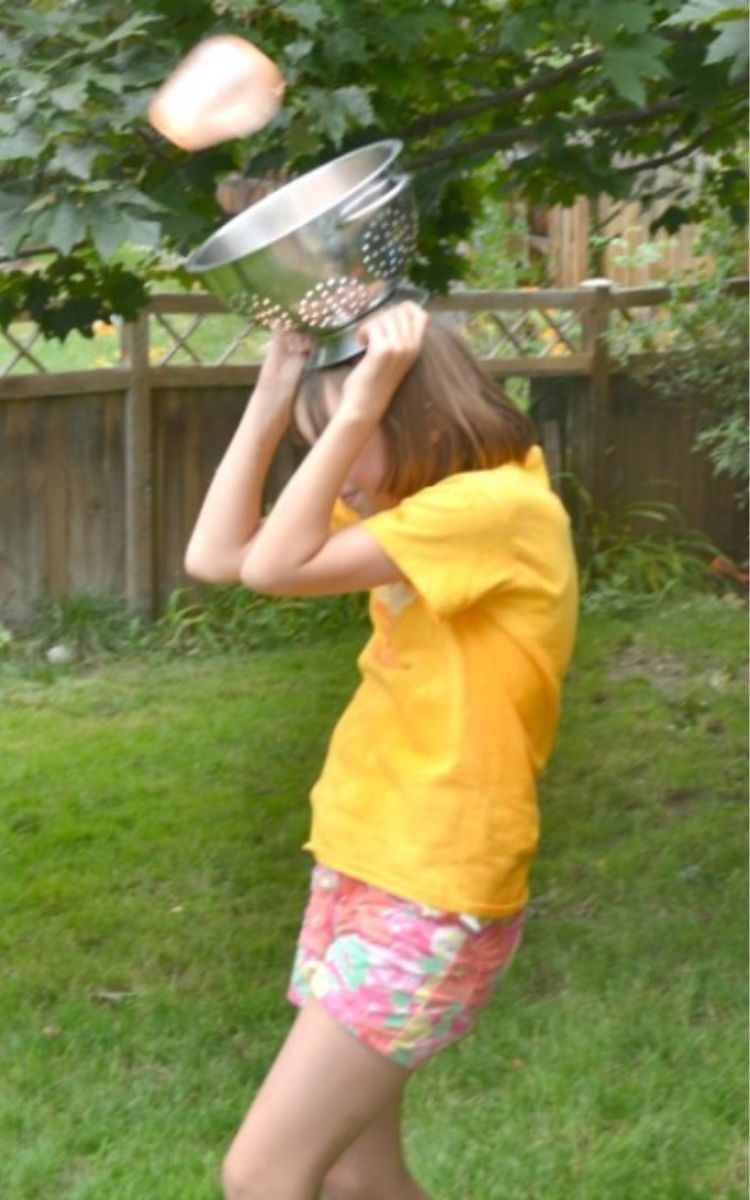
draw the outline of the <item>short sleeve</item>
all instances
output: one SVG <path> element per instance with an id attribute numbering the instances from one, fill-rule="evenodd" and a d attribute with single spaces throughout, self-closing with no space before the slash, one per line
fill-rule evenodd
<path id="1" fill-rule="evenodd" d="M 514 544 L 514 518 L 519 502 L 515 489 L 485 478 L 495 471 L 452 476 L 404 500 L 395 507 L 366 519 L 362 524 L 393 560 L 438 617 L 449 616 L 473 605 L 488 593 L 510 587 L 515 579 L 518 565 Z"/>
<path id="2" fill-rule="evenodd" d="M 361 519 L 358 513 L 347 505 L 340 499 L 336 499 L 332 513 L 330 527 L 332 532 L 338 532 L 354 524 L 359 523 Z"/>

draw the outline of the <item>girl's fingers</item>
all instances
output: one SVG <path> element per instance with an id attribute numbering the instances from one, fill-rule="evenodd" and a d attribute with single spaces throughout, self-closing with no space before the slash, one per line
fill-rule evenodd
<path id="1" fill-rule="evenodd" d="M 417 304 L 407 301 L 378 314 L 365 324 L 360 331 L 360 340 L 370 350 L 384 352 L 391 350 L 398 352 L 419 351 L 427 321 L 427 315 Z"/>

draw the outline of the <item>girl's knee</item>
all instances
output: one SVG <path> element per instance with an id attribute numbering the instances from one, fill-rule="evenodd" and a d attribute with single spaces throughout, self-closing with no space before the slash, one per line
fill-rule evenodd
<path id="1" fill-rule="evenodd" d="M 326 1175 L 323 1186 L 323 1200 L 366 1200 L 367 1192 L 363 1189 L 362 1180 L 354 1176 L 348 1171 L 343 1171 L 335 1167 Z"/>
<path id="2" fill-rule="evenodd" d="M 253 1193 L 248 1179 L 247 1172 L 243 1167 L 241 1171 L 231 1152 L 225 1157 L 221 1170 L 221 1181 L 223 1193 L 225 1200 L 253 1200 Z"/>
<path id="3" fill-rule="evenodd" d="M 266 1171 L 261 1163 L 254 1164 L 248 1160 L 246 1155 L 241 1158 L 230 1150 L 223 1162 L 221 1172 L 221 1181 L 225 1200 L 267 1200 L 272 1193 L 268 1191 L 269 1183 Z"/>
<path id="4" fill-rule="evenodd" d="M 326 1175 L 323 1186 L 323 1200 L 430 1200 L 409 1175 L 405 1173 L 397 1178 L 365 1178 L 349 1169 L 335 1166 Z"/>
<path id="5" fill-rule="evenodd" d="M 225 1200 L 304 1200 L 317 1194 L 318 1177 L 312 1178 L 304 1164 L 299 1164 L 292 1155 L 287 1162 L 276 1162 L 270 1159 L 249 1154 L 244 1146 L 238 1154 L 231 1147 L 225 1158 L 221 1170 L 221 1182 Z"/>

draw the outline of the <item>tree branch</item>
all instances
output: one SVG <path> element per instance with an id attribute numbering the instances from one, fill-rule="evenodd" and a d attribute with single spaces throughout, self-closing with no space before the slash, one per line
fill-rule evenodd
<path id="1" fill-rule="evenodd" d="M 405 136 L 416 136 L 443 126 L 457 123 L 467 117 L 522 100 L 527 96 L 551 87 L 570 78 L 575 78 L 588 68 L 601 62 L 604 56 L 604 49 L 598 49 L 585 54 L 562 67 L 537 72 L 524 84 L 508 87 L 442 111 L 419 118 L 404 129 Z M 665 40 L 677 43 L 695 38 L 694 31 L 686 29 L 660 29 L 660 34 Z M 496 51 L 480 56 L 489 60 L 496 58 Z"/>
<path id="2" fill-rule="evenodd" d="M 434 128 L 456 123 L 467 117 L 520 100 L 529 95 L 581 74 L 585 69 L 600 62 L 604 53 L 599 49 L 583 56 L 560 68 L 540 72 L 535 75 L 525 84 L 506 88 L 457 105 L 452 108 L 420 118 L 405 129 L 405 136 L 415 136 L 426 132 Z"/>
<path id="3" fill-rule="evenodd" d="M 684 112 L 686 107 L 684 98 L 679 97 L 675 99 L 664 99 L 646 107 L 641 106 L 601 115 L 582 118 L 579 124 L 588 128 L 614 128 L 643 123 L 657 117 L 677 112 Z"/>
<path id="4" fill-rule="evenodd" d="M 410 166 L 417 168 L 506 147 L 522 142 L 530 146 L 537 145 L 539 140 L 531 125 L 525 125 L 426 151 L 409 159 Z M 636 108 L 597 117 L 583 117 L 575 124 L 575 130 L 626 126 L 630 124 L 637 124 L 655 117 L 682 110 L 685 106 L 678 101 L 662 101 L 646 109 Z"/>
<path id="5" fill-rule="evenodd" d="M 426 151 L 411 158 L 410 166 L 418 168 L 503 148 L 520 143 L 530 146 L 538 145 L 539 139 L 535 133 L 533 126 L 529 124 Z M 661 100 L 649 106 L 625 109 L 618 112 L 582 117 L 570 128 L 576 132 L 582 129 L 602 129 L 626 127 L 643 123 L 655 118 L 686 110 L 683 98 Z"/>
<path id="6" fill-rule="evenodd" d="M 723 125 L 717 124 L 709 127 L 691 141 L 671 152 L 649 159 L 640 160 L 625 165 L 619 168 L 620 173 L 638 173 L 658 168 L 676 161 L 687 156 L 695 151 L 716 133 L 727 127 L 726 123 Z"/>

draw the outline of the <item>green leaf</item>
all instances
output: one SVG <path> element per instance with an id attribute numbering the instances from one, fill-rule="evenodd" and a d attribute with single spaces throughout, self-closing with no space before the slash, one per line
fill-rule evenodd
<path id="1" fill-rule="evenodd" d="M 287 154 L 292 161 L 313 155 L 319 150 L 321 141 L 320 136 L 312 129 L 310 120 L 305 115 L 300 115 L 292 119 L 287 130 L 284 143 Z"/>
<path id="2" fill-rule="evenodd" d="M 371 100 L 365 91 L 360 86 L 351 86 L 336 89 L 332 94 L 350 119 L 350 123 L 365 126 L 372 124 L 376 120 Z"/>
<path id="3" fill-rule="evenodd" d="M 161 238 L 161 226 L 159 222 L 146 219 L 139 214 L 125 209 L 117 215 L 117 222 L 119 227 L 120 243 L 131 243 L 138 246 L 149 248 L 154 248 L 159 245 Z"/>
<path id="4" fill-rule="evenodd" d="M 115 184 L 108 179 L 95 180 L 87 181 L 81 191 L 88 195 L 91 194 L 111 192 L 115 190 Z"/>
<path id="5" fill-rule="evenodd" d="M 653 16 L 651 6 L 646 0 L 634 0 L 630 3 L 613 3 L 609 5 L 603 5 L 597 0 L 592 0 L 589 9 L 589 19 L 597 42 L 607 44 L 619 32 L 623 31 L 634 34 L 644 33 L 653 26 Z"/>
<path id="6" fill-rule="evenodd" d="M 296 40 L 288 44 L 284 48 L 284 58 L 295 65 L 307 57 L 313 49 L 315 44 L 310 38 Z"/>
<path id="7" fill-rule="evenodd" d="M 58 148 L 50 164 L 52 169 L 59 168 L 76 178 L 86 181 L 90 180 L 94 161 L 103 148 L 93 144 L 68 143 L 63 142 Z"/>
<path id="8" fill-rule="evenodd" d="M 96 50 L 107 48 L 115 43 L 123 41 L 135 34 L 139 34 L 145 31 L 148 26 L 161 19 L 155 14 L 137 13 L 132 15 L 114 30 L 102 39 L 96 42 Z"/>
<path id="9" fill-rule="evenodd" d="M 122 227 L 119 220 L 113 220 L 111 214 L 105 209 L 99 210 L 95 209 L 89 213 L 88 227 L 96 249 L 101 258 L 106 262 L 117 252 L 125 240 Z"/>
<path id="10" fill-rule="evenodd" d="M 23 127 L 13 134 L 6 137 L 0 137 L 0 162 L 9 160 L 28 159 L 36 158 L 43 148 L 44 142 L 35 129 L 27 125 Z"/>
<path id="11" fill-rule="evenodd" d="M 736 5 L 728 5 L 725 0 L 687 0 L 680 9 L 670 17 L 665 20 L 664 25 L 704 24 L 741 18 L 746 15 L 747 9 Z"/>
<path id="12" fill-rule="evenodd" d="M 49 192 L 36 195 L 25 207 L 23 211 L 27 214 L 35 214 L 42 211 L 56 203 L 58 198 L 56 192 Z"/>
<path id="13" fill-rule="evenodd" d="M 668 45 L 663 39 L 648 35 L 638 37 L 613 43 L 606 51 L 602 63 L 602 71 L 622 97 L 631 101 L 640 106 L 646 102 L 646 80 L 666 75 L 668 71 L 661 58 Z"/>
<path id="14" fill-rule="evenodd" d="M 91 84 L 115 95 L 121 95 L 127 86 L 127 81 L 122 75 L 112 72 L 90 72 L 88 77 Z"/>
<path id="15" fill-rule="evenodd" d="M 13 209 L 9 207 L 0 207 L 0 247 L 11 256 L 15 254 L 28 238 L 32 230 L 34 218 L 32 214 L 25 214 L 17 208 Z M 2 275 L 0 275 L 0 284 L 2 281 Z"/>
<path id="16" fill-rule="evenodd" d="M 328 139 L 337 147 L 341 144 L 344 136 L 350 128 L 366 127 L 375 121 L 374 111 L 369 97 L 360 87 L 351 86 L 329 91 L 316 87 L 308 88 L 306 95 L 307 102 L 306 111 L 307 119 L 324 132 Z"/>
<path id="17" fill-rule="evenodd" d="M 33 226 L 34 235 L 42 239 L 51 248 L 67 255 L 76 244 L 84 238 L 86 233 L 85 211 L 67 199 L 63 199 L 37 216 Z"/>
<path id="18" fill-rule="evenodd" d="M 64 112 L 78 112 L 85 101 L 87 83 L 83 80 L 78 82 L 51 90 L 49 96 L 54 106 Z"/>
<path id="19" fill-rule="evenodd" d="M 677 232 L 683 225 L 689 221 L 690 215 L 684 207 L 672 203 L 658 218 L 651 223 L 650 227 L 651 233 L 656 233 L 660 229 L 664 229 L 670 235 Z"/>
<path id="20" fill-rule="evenodd" d="M 731 79 L 739 79 L 746 73 L 748 65 L 748 33 L 749 29 L 747 20 L 730 21 L 721 26 L 718 36 L 712 42 L 706 55 L 706 63 L 715 63 L 731 60 L 732 64 L 730 74 Z"/>
<path id="21" fill-rule="evenodd" d="M 607 53 L 603 59 L 602 68 L 604 75 L 610 80 L 618 94 L 640 106 L 645 103 L 646 95 L 645 85 L 641 73 L 640 59 L 634 56 L 628 51 L 615 50 Z"/>
<path id="22" fill-rule="evenodd" d="M 286 0 L 286 2 L 278 5 L 278 11 L 303 29 L 313 32 L 325 20 L 326 14 L 321 5 L 314 0 Z"/>
<path id="23" fill-rule="evenodd" d="M 19 42 L 8 37 L 4 32 L 0 31 L 0 58 L 4 69 L 15 66 L 23 60 L 23 49 Z"/>

